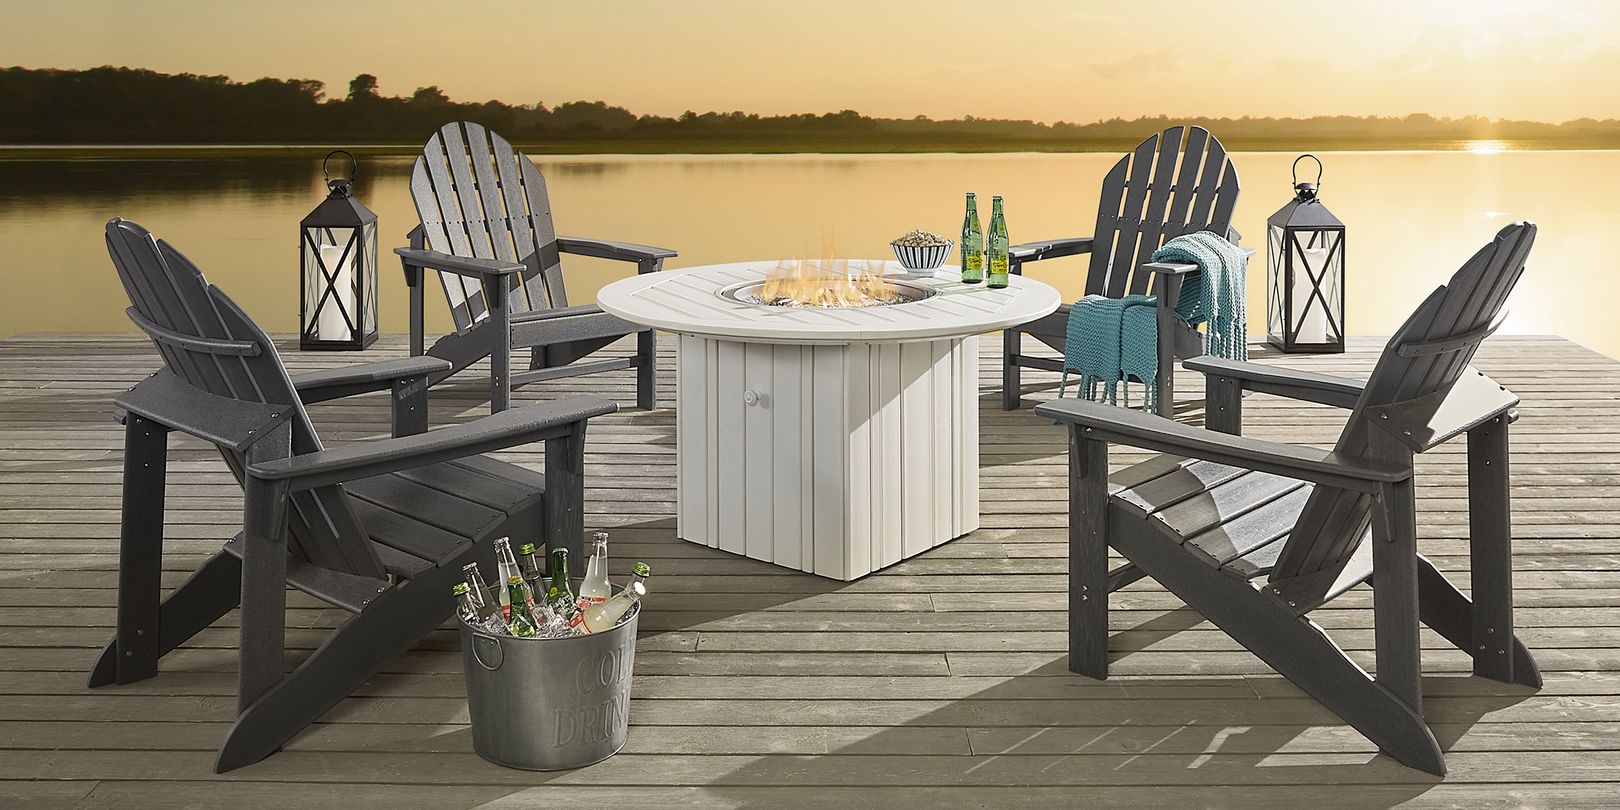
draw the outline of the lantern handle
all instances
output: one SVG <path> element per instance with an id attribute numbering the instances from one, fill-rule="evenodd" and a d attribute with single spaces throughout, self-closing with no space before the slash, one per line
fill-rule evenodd
<path id="1" fill-rule="evenodd" d="M 344 155 L 348 157 L 351 167 L 348 178 L 352 180 L 358 169 L 357 160 L 354 155 L 346 150 L 333 150 L 324 158 L 322 164 L 323 178 L 330 186 L 331 180 L 328 165 L 331 158 L 337 155 Z"/>
<path id="2" fill-rule="evenodd" d="M 1291 172 L 1293 183 L 1296 187 L 1299 185 L 1297 174 L 1297 165 L 1307 157 L 1317 164 L 1317 177 L 1312 185 L 1317 188 L 1320 186 L 1323 173 L 1323 163 L 1313 154 L 1305 153 L 1296 158 L 1291 167 Z"/>

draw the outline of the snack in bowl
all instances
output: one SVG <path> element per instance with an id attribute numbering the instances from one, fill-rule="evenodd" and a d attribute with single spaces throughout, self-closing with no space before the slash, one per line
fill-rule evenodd
<path id="1" fill-rule="evenodd" d="M 911 271 L 930 271 L 939 268 L 949 256 L 955 242 L 937 234 L 921 230 L 913 230 L 890 242 L 897 259 L 904 268 Z"/>

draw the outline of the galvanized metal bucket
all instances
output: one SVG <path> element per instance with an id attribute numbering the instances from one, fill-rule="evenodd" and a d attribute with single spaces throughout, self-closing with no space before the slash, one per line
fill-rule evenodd
<path id="1" fill-rule="evenodd" d="M 499 765 L 526 770 L 552 771 L 582 767 L 609 758 L 623 746 L 627 735 L 631 680 L 640 607 L 636 607 L 629 620 L 606 632 L 563 639 L 527 639 L 493 635 L 460 621 L 460 637 L 474 747 L 480 756 Z"/>

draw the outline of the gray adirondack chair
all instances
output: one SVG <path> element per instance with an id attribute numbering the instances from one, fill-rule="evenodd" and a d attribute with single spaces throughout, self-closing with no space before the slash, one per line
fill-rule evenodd
<path id="1" fill-rule="evenodd" d="M 410 293 L 411 356 L 438 356 L 450 362 L 450 369 L 429 375 L 434 384 L 485 357 L 490 357 L 491 405 L 496 413 L 509 407 L 511 389 L 532 382 L 627 368 L 637 369 L 637 407 L 653 409 L 656 397 L 656 345 L 653 331 L 631 324 L 590 305 L 570 305 L 559 258 L 564 253 L 632 262 L 640 273 L 656 272 L 675 251 L 664 248 L 556 235 L 544 179 L 533 163 L 503 138 L 475 123 L 447 123 L 428 141 L 412 172 L 411 189 L 421 223 L 409 233 L 409 247 L 394 251 L 401 257 Z M 424 349 L 423 271 L 437 270 L 457 330 Z M 638 336 L 634 357 L 584 361 L 589 354 L 630 334 Z M 512 371 L 512 351 L 530 349 L 529 369 Z"/>
<path id="2" fill-rule="evenodd" d="M 427 432 L 425 377 L 447 365 L 438 358 L 401 359 L 289 378 L 270 339 L 183 255 L 133 222 L 114 219 L 105 228 L 109 252 L 133 305 L 127 314 L 155 343 L 165 366 L 116 400 L 126 430 L 117 629 L 92 670 L 89 686 L 130 683 L 156 675 L 158 659 L 240 604 L 240 667 L 237 717 L 221 746 L 215 768 L 222 773 L 265 757 L 451 616 L 450 588 L 474 555 L 489 559 L 487 539 L 501 534 L 541 539 L 579 554 L 582 536 L 584 430 L 590 417 L 615 411 L 613 402 L 580 396 Z M 166 447 L 171 430 L 215 444 L 245 490 L 243 530 L 160 602 Z M 324 449 L 303 404 L 372 391 L 391 391 L 395 437 Z M 289 672 L 285 669 L 284 612 L 288 585 L 350 614 L 316 650 Z M 479 454 L 532 441 L 545 441 L 545 476 Z"/>
<path id="3" fill-rule="evenodd" d="M 1422 718 L 1419 620 L 1472 656 L 1476 675 L 1539 688 L 1541 678 L 1531 655 L 1513 634 L 1507 431 L 1519 399 L 1468 364 L 1479 345 L 1499 324 L 1503 303 L 1520 275 L 1537 229 L 1528 222 L 1506 227 L 1424 302 L 1390 341 L 1366 382 L 1205 357 L 1186 363 L 1206 375 L 1209 430 L 1089 402 L 1058 399 L 1035 410 L 1069 425 L 1070 502 L 1069 669 L 1100 679 L 1107 675 L 1107 600 L 1110 592 L 1145 575 L 1153 578 L 1402 763 L 1437 775 L 1446 769 L 1441 749 Z M 1417 549 L 1413 459 L 1419 454 L 1463 433 L 1467 438 L 1472 600 L 1458 591 Z M 1242 392 L 1257 391 L 1349 409 L 1349 421 L 1331 452 L 1241 437 Z M 1309 612 L 1362 582 L 1373 585 L 1377 675 L 1371 678 L 1309 618 Z M 1109 476 L 1107 456 L 1112 442 L 1166 453 Z M 1107 548 L 1117 549 L 1130 563 L 1108 572 Z"/>
<path id="4" fill-rule="evenodd" d="M 1199 231 L 1211 231 L 1237 242 L 1240 235 L 1229 226 L 1240 188 L 1237 171 L 1221 143 L 1202 127 L 1173 126 L 1144 140 L 1105 174 L 1093 236 L 1029 242 L 1010 248 L 1010 272 L 1020 273 L 1029 262 L 1082 254 L 1091 255 L 1084 293 L 1118 298 L 1128 294 L 1155 294 L 1158 299 L 1158 413 L 1169 417 L 1174 410 L 1174 359 L 1203 355 L 1202 335 L 1174 315 L 1184 281 L 1197 267 L 1186 263 L 1150 263 L 1151 254 L 1171 238 Z M 1064 305 L 1051 315 L 1003 332 L 1003 409 L 1012 410 L 1021 405 L 1022 367 L 1062 372 L 1062 359 L 1023 354 L 1020 336 L 1026 333 L 1061 353 L 1065 345 L 1070 306 Z"/>

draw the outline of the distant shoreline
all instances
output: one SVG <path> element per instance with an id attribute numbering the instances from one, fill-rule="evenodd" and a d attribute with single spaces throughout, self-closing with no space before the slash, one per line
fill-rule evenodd
<path id="1" fill-rule="evenodd" d="M 1111 140 L 1060 142 L 1009 139 L 962 141 L 919 141 L 888 139 L 765 139 L 683 140 L 589 139 L 515 144 L 531 155 L 692 155 L 1038 153 L 1117 153 L 1133 148 L 1137 141 Z M 319 157 L 336 148 L 345 148 L 370 157 L 415 155 L 422 144 L 332 144 L 0 144 L 0 160 L 176 158 Z M 1494 152 L 1499 151 L 1579 151 L 1620 149 L 1620 139 L 1383 140 L 1314 138 L 1306 139 L 1229 139 L 1224 142 L 1231 152 L 1374 151 Z"/>

